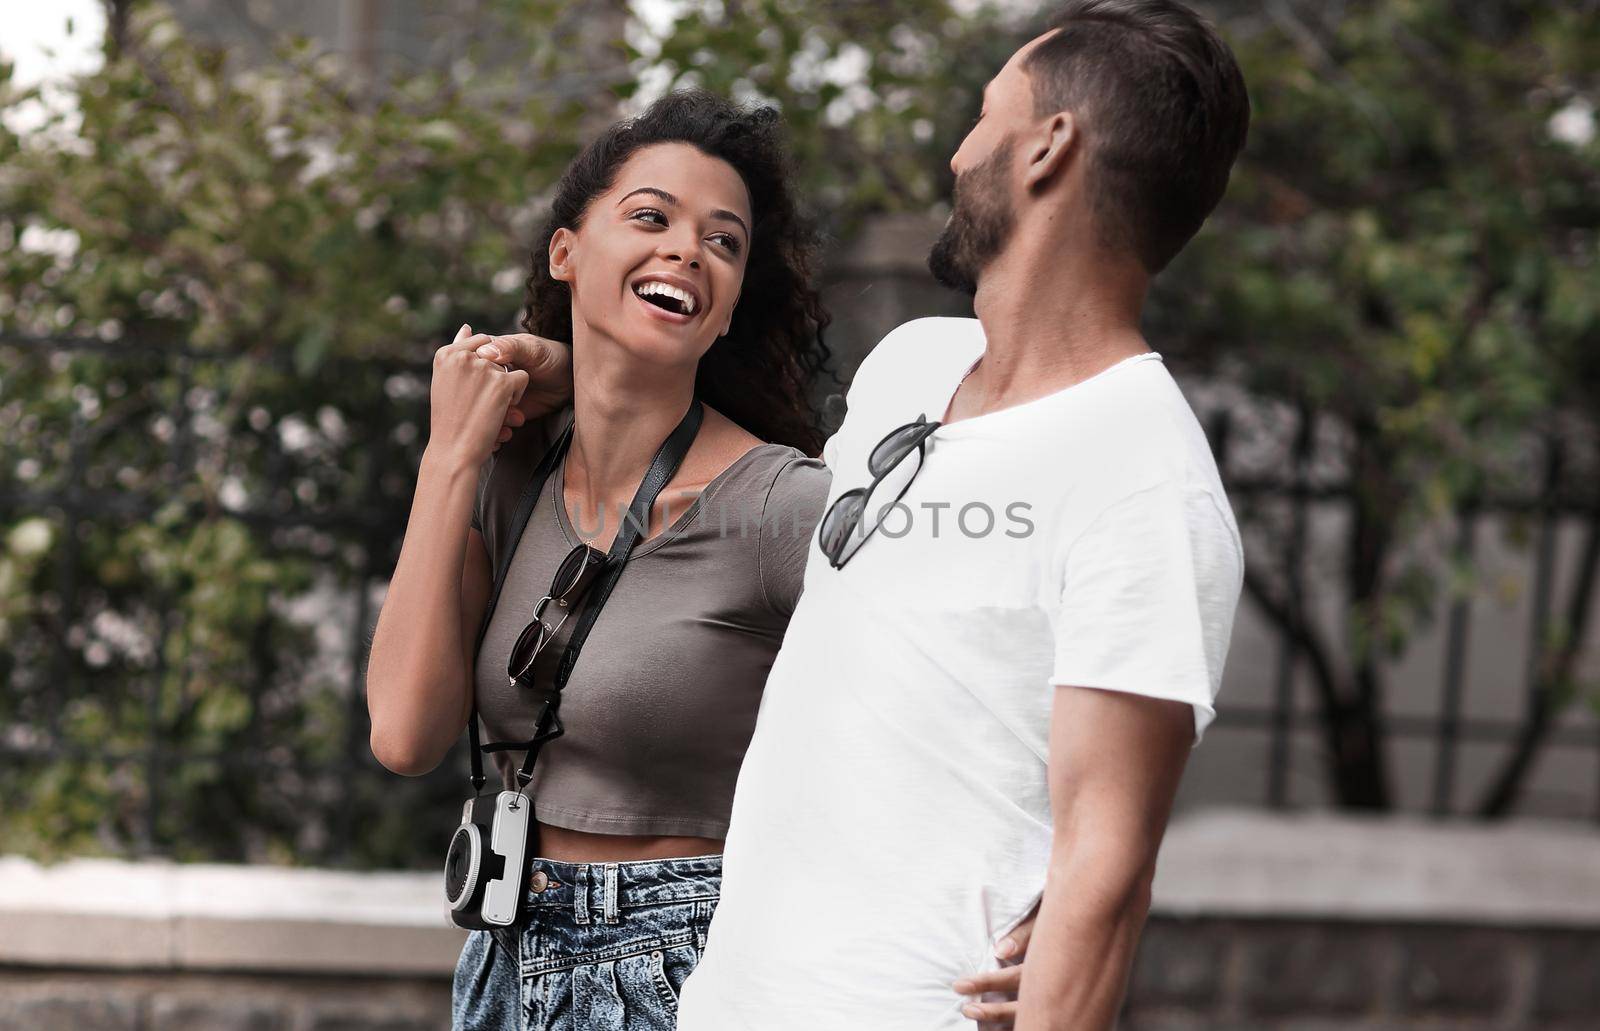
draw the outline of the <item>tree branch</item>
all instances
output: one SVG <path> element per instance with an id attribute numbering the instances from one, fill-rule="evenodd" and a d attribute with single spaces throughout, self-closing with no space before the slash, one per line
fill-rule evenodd
<path id="1" fill-rule="evenodd" d="M 1531 708 L 1504 764 L 1491 781 L 1478 807 L 1479 815 L 1486 819 L 1505 815 L 1520 795 L 1535 758 L 1563 705 L 1569 700 L 1560 689 L 1571 681 L 1577 661 L 1583 650 L 1597 582 L 1600 578 L 1600 499 L 1597 499 L 1588 527 L 1577 578 L 1568 599 L 1562 639 L 1558 647 L 1540 663 Z M 1533 647 L 1542 647 L 1543 642 L 1535 641 Z"/>
<path id="2" fill-rule="evenodd" d="M 1326 714 L 1342 709 L 1345 703 L 1338 691 L 1338 679 L 1329 656 L 1330 649 L 1296 606 L 1291 606 L 1287 599 L 1277 596 L 1259 573 L 1253 573 L 1247 561 L 1244 577 L 1245 591 L 1275 626 L 1305 658 L 1312 670 L 1314 683 Z"/>

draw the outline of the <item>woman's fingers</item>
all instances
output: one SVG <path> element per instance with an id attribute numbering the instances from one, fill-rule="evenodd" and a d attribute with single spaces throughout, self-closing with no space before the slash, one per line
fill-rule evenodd
<path id="1" fill-rule="evenodd" d="M 513 407 L 508 409 L 503 419 L 503 431 L 509 435 L 510 431 L 518 428 L 525 424 L 526 420 L 519 409 Z"/>
<path id="2" fill-rule="evenodd" d="M 464 323 L 457 331 L 452 341 L 448 344 L 436 349 L 436 353 L 453 350 L 464 350 L 475 351 L 479 347 L 493 339 L 492 335 L 481 333 L 473 333 L 469 324 Z"/>
<path id="3" fill-rule="evenodd" d="M 476 347 L 477 356 L 501 365 L 513 372 L 520 372 L 529 377 L 515 404 L 526 418 L 539 417 L 559 410 L 572 399 L 572 378 L 570 348 L 560 342 L 527 333 L 495 335 Z"/>
<path id="4" fill-rule="evenodd" d="M 469 323 L 459 327 L 450 343 L 437 348 L 434 355 L 432 383 L 430 387 L 431 424 L 430 441 L 437 441 L 441 448 L 466 449 L 479 456 L 486 441 L 492 453 L 510 439 L 512 430 L 526 420 L 518 410 L 529 385 L 529 373 L 495 362 L 475 352 L 495 338 L 489 334 L 473 333 Z M 501 414 L 501 424 L 490 433 L 487 425 L 497 407 Z"/>
<path id="5" fill-rule="evenodd" d="M 512 385 L 512 394 L 510 400 L 510 406 L 514 407 L 518 405 L 529 384 L 529 373 L 520 369 L 514 369 L 507 374 Z"/>
<path id="6" fill-rule="evenodd" d="M 565 358 L 567 349 L 557 341 L 527 333 L 500 334 L 480 343 L 479 356 L 542 376 L 548 375 L 554 378 L 571 376 Z M 486 348 L 482 345 L 493 345 Z"/>

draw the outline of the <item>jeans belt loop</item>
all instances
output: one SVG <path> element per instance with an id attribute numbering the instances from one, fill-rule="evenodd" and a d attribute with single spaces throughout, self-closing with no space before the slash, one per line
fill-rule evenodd
<path id="1" fill-rule="evenodd" d="M 590 864 L 585 864 L 578 865 L 577 874 L 577 883 L 573 885 L 574 895 L 575 914 L 574 918 L 577 925 L 586 926 L 590 924 L 588 891 L 590 880 Z"/>
<path id="2" fill-rule="evenodd" d="M 615 924 L 619 922 L 618 878 L 619 868 L 616 863 L 607 863 L 604 867 L 604 895 L 603 908 L 605 923 L 610 924 Z"/>

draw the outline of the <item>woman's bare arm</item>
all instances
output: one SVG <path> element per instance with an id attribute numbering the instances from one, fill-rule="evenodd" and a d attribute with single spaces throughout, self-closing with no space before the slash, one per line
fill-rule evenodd
<path id="1" fill-rule="evenodd" d="M 526 372 L 507 372 L 471 352 L 484 338 L 459 336 L 435 355 L 432 395 L 432 432 L 420 465 L 416 490 L 399 558 L 377 621 L 368 664 L 366 683 L 373 753 L 386 768 L 405 775 L 422 775 L 437 766 L 465 727 L 470 705 L 476 632 L 489 598 L 490 573 L 487 553 L 479 533 L 467 527 L 475 499 L 478 468 L 489 455 L 506 411 L 526 384 Z"/>

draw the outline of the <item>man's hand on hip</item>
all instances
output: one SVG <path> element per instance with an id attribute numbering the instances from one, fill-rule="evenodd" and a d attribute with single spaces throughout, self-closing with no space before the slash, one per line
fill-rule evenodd
<path id="1" fill-rule="evenodd" d="M 1018 993 L 1023 970 L 1023 963 L 1038 913 L 1037 904 L 1028 917 L 997 943 L 996 957 L 1003 965 L 993 970 L 976 973 L 957 981 L 953 986 L 958 994 L 977 997 L 978 1001 L 969 1002 L 963 1009 L 963 1014 L 977 1021 L 981 1031 L 1013 1027 L 1016 1018 Z"/>

